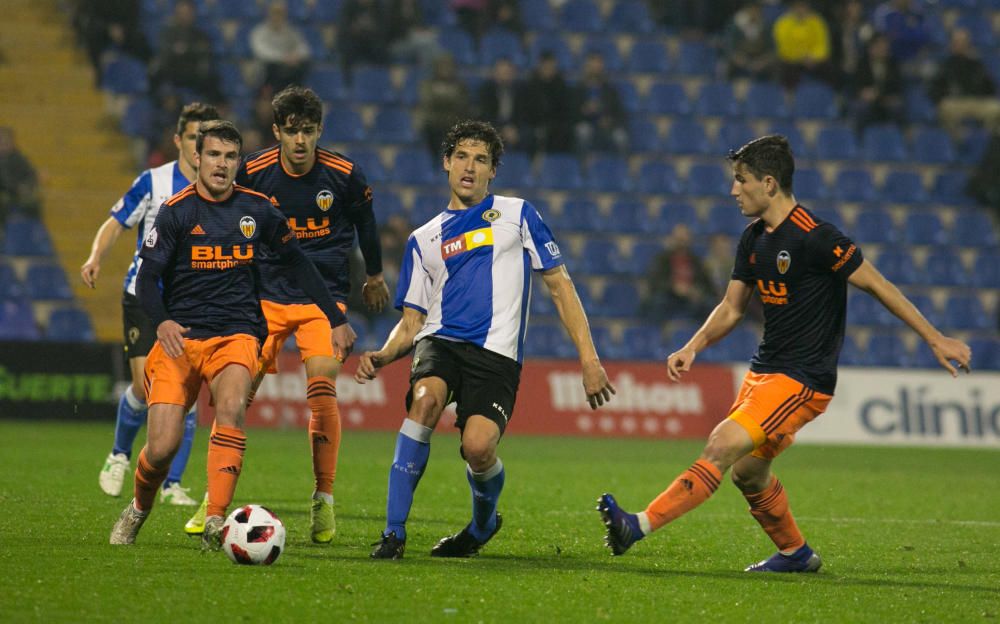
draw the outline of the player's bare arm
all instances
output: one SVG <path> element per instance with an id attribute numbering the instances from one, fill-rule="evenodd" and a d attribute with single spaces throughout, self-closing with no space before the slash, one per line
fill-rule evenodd
<path id="1" fill-rule="evenodd" d="M 424 325 L 426 315 L 419 311 L 405 306 L 400 320 L 390 333 L 383 347 L 378 351 L 370 351 L 362 353 L 355 375 L 355 380 L 362 384 L 376 377 L 377 370 L 404 356 L 412 350 L 414 338 Z"/>
<path id="2" fill-rule="evenodd" d="M 92 243 L 91 251 L 89 257 L 81 267 L 81 277 L 86 285 L 91 288 L 96 288 L 96 282 L 99 276 L 101 262 L 108 251 L 115 243 L 125 228 L 113 217 L 109 217 L 99 228 Z"/>
<path id="3" fill-rule="evenodd" d="M 605 370 L 601 364 L 593 342 L 587 317 L 566 267 L 562 265 L 542 272 L 543 280 L 548 288 L 563 324 L 577 348 L 581 364 L 584 389 L 591 408 L 595 409 L 610 400 L 612 394 L 616 394 L 616 390 L 608 378 Z"/>
<path id="4" fill-rule="evenodd" d="M 383 273 L 367 276 L 367 279 L 362 288 L 362 294 L 363 300 L 367 308 L 373 312 L 380 313 L 389 299 L 389 292 L 388 287 L 384 280 Z"/>
<path id="5" fill-rule="evenodd" d="M 666 362 L 669 379 L 676 382 L 680 380 L 682 373 L 690 370 L 698 352 L 720 340 L 732 330 L 742 319 L 753 292 L 753 286 L 739 280 L 731 280 L 722 300 L 710 314 L 703 325 L 682 348 L 669 355 Z"/>
<path id="6" fill-rule="evenodd" d="M 966 343 L 944 335 L 932 325 L 895 285 L 884 277 L 869 261 L 865 260 L 848 278 L 849 283 L 873 296 L 887 309 L 903 321 L 927 342 L 939 363 L 944 368 L 954 377 L 959 373 L 952 361 L 957 362 L 959 368 L 971 372 L 971 349 Z"/>

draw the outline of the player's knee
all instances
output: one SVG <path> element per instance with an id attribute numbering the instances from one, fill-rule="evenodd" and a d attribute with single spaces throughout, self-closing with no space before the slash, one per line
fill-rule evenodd
<path id="1" fill-rule="evenodd" d="M 462 453 L 464 457 L 474 471 L 480 472 L 489 468 L 495 463 L 496 451 L 496 438 L 487 432 L 467 430 L 463 433 L 462 442 Z"/>
<path id="2" fill-rule="evenodd" d="M 158 439 L 149 438 L 145 447 L 145 453 L 146 461 L 154 468 L 161 468 L 169 466 L 177 450 L 177 444 L 170 440 Z"/>
<path id="3" fill-rule="evenodd" d="M 425 426 L 433 428 L 436 424 L 444 407 L 441 401 L 431 393 L 428 392 L 418 398 L 413 399 L 408 417 L 418 423 Z"/>
<path id="4" fill-rule="evenodd" d="M 216 399 L 216 422 L 221 425 L 228 426 L 238 426 L 241 424 L 246 400 L 243 396 L 235 396 L 223 397 Z"/>
<path id="5" fill-rule="evenodd" d="M 735 486 L 743 493 L 754 493 L 761 492 L 767 487 L 770 475 L 766 473 L 762 474 L 753 471 L 740 470 L 734 467 L 731 478 Z"/>

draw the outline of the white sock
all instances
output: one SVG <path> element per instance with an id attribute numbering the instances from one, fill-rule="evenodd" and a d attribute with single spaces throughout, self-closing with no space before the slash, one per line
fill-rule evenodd
<path id="1" fill-rule="evenodd" d="M 316 499 L 322 500 L 331 505 L 334 503 L 334 499 L 333 495 L 324 492 L 314 491 L 312 497 L 315 501 Z"/>
<path id="2" fill-rule="evenodd" d="M 652 532 L 652 527 L 645 511 L 636 513 L 640 529 L 643 535 L 647 535 Z"/>
<path id="3" fill-rule="evenodd" d="M 138 411 L 144 410 L 147 406 L 145 402 L 139 399 L 134 393 L 132 385 L 129 385 L 125 393 L 125 397 L 128 404 L 131 409 Z"/>

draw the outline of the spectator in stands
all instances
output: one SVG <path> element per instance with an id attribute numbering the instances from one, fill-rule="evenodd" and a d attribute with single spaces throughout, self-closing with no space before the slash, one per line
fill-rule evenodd
<path id="1" fill-rule="evenodd" d="M 570 152 L 573 148 L 573 128 L 575 124 L 575 100 L 571 89 L 560 70 L 555 55 L 546 50 L 541 55 L 537 66 L 525 85 L 525 100 L 527 104 L 525 115 L 526 121 L 533 135 L 530 142 L 540 150 L 550 152 Z"/>
<path id="2" fill-rule="evenodd" d="M 264 65 L 264 87 L 271 92 L 278 92 L 288 85 L 302 83 L 307 72 L 311 53 L 307 40 L 301 32 L 289 23 L 286 4 L 277 0 L 269 5 L 267 18 L 253 29 L 250 34 L 251 49 L 255 59 Z"/>
<path id="3" fill-rule="evenodd" d="M 940 64 L 928 88 L 928 95 L 938 106 L 939 117 L 943 125 L 953 131 L 966 119 L 975 120 L 992 129 L 1000 128 L 1000 101 L 996 96 L 996 86 L 987 68 L 979 58 L 972 44 L 969 32 L 960 28 L 953 31 L 950 39 L 949 54 Z"/>
<path id="4" fill-rule="evenodd" d="M 111 50 L 127 54 L 146 62 L 150 56 L 150 49 L 143 36 L 140 26 L 140 9 L 138 0 L 76 0 L 73 20 L 79 38 L 95 71 L 95 85 L 101 86 L 101 61 L 105 52 Z"/>
<path id="5" fill-rule="evenodd" d="M 380 0 L 346 0 L 342 9 L 339 23 L 338 44 L 345 80 L 351 82 L 353 65 L 366 63 L 380 65 L 388 62 L 388 51 L 389 39 L 385 20 L 386 14 Z"/>
<path id="6" fill-rule="evenodd" d="M 435 162 L 440 162 L 441 152 L 441 143 L 450 128 L 458 121 L 469 116 L 471 101 L 467 86 L 458 76 L 455 60 L 450 54 L 443 54 L 435 59 L 431 75 L 419 85 L 419 99 L 416 110 L 417 125 L 421 130 L 425 140 Z"/>
<path id="7" fill-rule="evenodd" d="M 856 129 L 860 134 L 868 124 L 879 123 L 891 123 L 903 121 L 903 94 L 904 84 L 899 64 L 891 54 L 889 39 L 880 33 L 871 39 L 865 55 L 859 64 L 853 83 L 857 86 L 856 96 L 853 100 Z"/>
<path id="8" fill-rule="evenodd" d="M 810 7 L 809 1 L 797 0 L 791 3 L 790 8 L 775 21 L 773 31 L 779 65 L 780 78 L 785 87 L 791 89 L 795 87 L 804 76 L 833 83 L 829 28 L 824 18 Z"/>
<path id="9" fill-rule="evenodd" d="M 490 27 L 504 29 L 523 37 L 525 31 L 525 27 L 521 17 L 519 6 L 517 0 L 492 0 L 490 8 Z"/>
<path id="10" fill-rule="evenodd" d="M 450 6 L 460 26 L 469 33 L 477 45 L 481 37 L 489 27 L 490 17 L 490 0 L 450 0 Z"/>
<path id="11" fill-rule="evenodd" d="M 576 99 L 578 103 L 577 122 L 574 129 L 577 150 L 583 153 L 594 151 L 615 151 L 623 154 L 628 150 L 627 113 L 617 90 L 610 82 L 605 69 L 604 57 L 600 53 L 592 52 L 587 55 L 583 65 L 581 82 L 577 90 Z"/>
<path id="12" fill-rule="evenodd" d="M 687 224 L 677 224 L 671 233 L 668 248 L 654 259 L 649 274 L 647 296 L 641 307 L 645 316 L 656 321 L 680 318 L 692 318 L 707 314 L 712 308 L 717 298 L 717 290 L 701 258 L 691 250 L 692 234 Z"/>
<path id="13" fill-rule="evenodd" d="M 752 1 L 735 13 L 726 26 L 723 37 L 723 45 L 727 77 L 732 78 L 746 77 L 751 79 L 767 81 L 773 78 L 776 59 L 774 51 L 774 42 L 768 28 L 760 2 Z"/>
<path id="14" fill-rule="evenodd" d="M 884 34 L 889 38 L 892 56 L 904 67 L 904 72 L 915 76 L 919 69 L 919 56 L 929 46 L 931 39 L 923 14 L 912 0 L 887 0 L 874 9 L 872 21 L 876 31 Z"/>
<path id="15" fill-rule="evenodd" d="M 389 0 L 388 10 L 384 20 L 387 41 L 389 46 L 389 54 L 393 61 L 403 63 L 416 63 L 423 68 L 430 69 L 435 58 L 443 52 L 437 41 L 435 33 L 426 23 L 421 5 L 419 0 Z"/>
<path id="16" fill-rule="evenodd" d="M 524 131 L 524 117 L 525 113 L 524 88 L 517 74 L 517 67 L 509 58 L 503 57 L 495 61 L 491 78 L 484 81 L 480 86 L 477 93 L 477 103 L 479 116 L 483 121 L 488 121 L 497 129 L 504 141 L 505 149 L 514 150 L 533 151 L 533 147 L 530 143 L 531 133 Z"/>
<path id="17" fill-rule="evenodd" d="M 150 66 L 150 73 L 155 91 L 167 88 L 181 88 L 193 90 L 197 96 L 186 99 L 208 99 L 214 102 L 220 102 L 223 98 L 220 90 L 211 41 L 207 34 L 196 25 L 196 9 L 193 0 L 178 0 L 174 8 L 173 18 L 161 32 L 158 51 Z"/>
<path id="18" fill-rule="evenodd" d="M 850 0 L 836 6 L 832 19 L 828 20 L 831 31 L 831 53 L 832 63 L 843 92 L 847 97 L 852 97 L 858 90 L 854 82 L 862 59 L 866 51 L 867 45 L 874 33 L 872 25 L 866 19 L 864 6 L 861 0 Z"/>
<path id="19" fill-rule="evenodd" d="M 40 203 L 37 173 L 32 165 L 16 146 L 15 136 L 12 128 L 0 125 L 0 229 L 4 226 L 9 215 L 20 215 L 38 217 L 40 213 Z"/>

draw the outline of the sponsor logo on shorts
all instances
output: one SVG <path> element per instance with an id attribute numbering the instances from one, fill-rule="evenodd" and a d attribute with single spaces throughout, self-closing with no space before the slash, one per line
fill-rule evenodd
<path id="1" fill-rule="evenodd" d="M 129 327 L 128 334 L 128 340 L 130 344 L 136 344 L 140 336 L 140 331 L 138 327 Z"/>
<path id="2" fill-rule="evenodd" d="M 509 416 L 501 405 L 496 402 L 492 403 L 492 407 L 496 410 L 503 416 L 505 423 L 509 420 Z"/>

